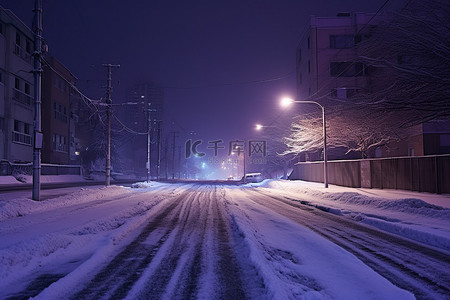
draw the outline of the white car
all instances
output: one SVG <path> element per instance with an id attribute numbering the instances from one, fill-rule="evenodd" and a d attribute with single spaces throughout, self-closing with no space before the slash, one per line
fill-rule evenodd
<path id="1" fill-rule="evenodd" d="M 254 183 L 261 182 L 263 180 L 262 175 L 261 173 L 249 173 L 245 175 L 245 182 L 248 183 Z M 244 178 L 243 179 L 244 181 Z"/>

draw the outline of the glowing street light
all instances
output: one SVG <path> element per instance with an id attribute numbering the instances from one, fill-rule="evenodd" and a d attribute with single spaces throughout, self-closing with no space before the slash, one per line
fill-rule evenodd
<path id="1" fill-rule="evenodd" d="M 322 111 L 323 127 L 323 143 L 324 165 L 324 184 L 325 188 L 328 188 L 328 178 L 327 157 L 327 152 L 326 131 L 326 127 L 325 110 L 324 106 L 319 103 L 315 101 L 297 101 L 287 97 L 284 97 L 280 102 L 281 107 L 286 107 L 294 103 L 307 104 L 314 104 L 320 107 Z"/>
<path id="2" fill-rule="evenodd" d="M 292 99 L 288 97 L 285 97 L 281 99 L 280 104 L 283 107 L 287 107 L 296 102 L 301 102 L 299 101 L 295 101 Z"/>
<path id="3" fill-rule="evenodd" d="M 255 129 L 259 131 L 263 129 L 264 128 L 273 127 L 277 127 L 275 126 L 270 126 L 258 124 L 256 124 L 255 127 Z"/>

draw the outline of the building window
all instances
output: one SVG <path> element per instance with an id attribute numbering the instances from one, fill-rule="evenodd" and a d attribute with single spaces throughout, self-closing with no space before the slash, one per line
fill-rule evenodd
<path id="1" fill-rule="evenodd" d="M 55 101 L 53 106 L 54 112 L 54 118 L 62 122 L 67 123 L 67 112 L 66 107 L 60 104 L 57 104 Z"/>
<path id="2" fill-rule="evenodd" d="M 359 91 L 359 89 L 353 88 L 337 88 L 335 89 L 331 89 L 330 94 L 330 96 L 335 98 L 342 99 L 347 99 L 352 97 L 358 93 Z"/>
<path id="3" fill-rule="evenodd" d="M 28 95 L 30 95 L 30 84 L 29 83 L 25 83 L 25 93 Z"/>
<path id="4" fill-rule="evenodd" d="M 362 38 L 361 35 L 330 35 L 330 48 L 335 49 L 343 49 L 350 48 L 354 47 L 357 43 L 361 42 Z"/>
<path id="5" fill-rule="evenodd" d="M 311 72 L 311 67 L 310 60 L 308 60 L 308 74 L 312 73 Z"/>
<path id="6" fill-rule="evenodd" d="M 26 39 L 25 38 L 26 43 L 24 46 L 26 47 L 24 51 L 24 49 L 21 44 L 22 44 L 22 40 L 21 36 L 17 31 L 16 34 L 16 41 L 14 49 L 14 54 L 15 54 L 23 59 L 28 63 L 31 64 L 31 42 Z M 29 46 L 29 50 L 28 48 Z"/>
<path id="7" fill-rule="evenodd" d="M 58 134 L 54 134 L 53 137 L 53 150 L 61 152 L 68 152 L 67 139 L 67 137 Z"/>
<path id="8" fill-rule="evenodd" d="M 65 80 L 59 77 L 55 77 L 55 87 L 61 90 L 62 91 L 66 92 L 68 91 L 68 87 L 66 83 L 65 84 Z"/>
<path id="9" fill-rule="evenodd" d="M 367 75 L 367 68 L 363 63 L 357 62 L 331 62 L 330 65 L 330 76 L 335 77 L 351 77 L 362 76 Z"/>
<path id="10" fill-rule="evenodd" d="M 31 128 L 30 124 L 26 123 L 24 123 L 24 133 L 28 135 L 30 135 L 30 126 Z"/>
<path id="11" fill-rule="evenodd" d="M 31 145 L 31 140 L 32 142 L 31 135 L 31 124 L 26 123 L 18 120 L 14 120 L 14 129 L 12 133 L 12 141 L 16 143 L 28 145 L 32 146 Z"/>
<path id="12" fill-rule="evenodd" d="M 21 79 L 17 77 L 15 77 L 14 87 L 13 92 L 12 98 L 16 101 L 28 106 L 31 106 L 33 100 L 31 96 L 30 97 L 31 90 L 31 86 L 29 83 L 25 82 L 23 84 Z M 22 91 L 22 85 L 25 85 L 24 86 L 24 91 Z"/>
<path id="13" fill-rule="evenodd" d="M 307 48 L 310 49 L 310 43 L 311 45 L 310 41 L 310 37 L 308 37 L 307 42 Z"/>
<path id="14" fill-rule="evenodd" d="M 330 48 L 335 49 L 339 49 L 352 48 L 354 45 L 354 36 L 352 35 L 330 35 L 329 39 L 330 41 Z"/>
<path id="15" fill-rule="evenodd" d="M 26 41 L 26 52 L 29 54 L 31 54 L 31 47 L 32 49 L 31 45 L 31 41 L 27 40 Z"/>

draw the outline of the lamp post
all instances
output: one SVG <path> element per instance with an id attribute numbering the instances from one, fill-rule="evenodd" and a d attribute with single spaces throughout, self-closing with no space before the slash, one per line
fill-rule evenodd
<path id="1" fill-rule="evenodd" d="M 326 127 L 325 110 L 324 106 L 319 103 L 315 101 L 296 101 L 292 99 L 288 98 L 283 98 L 281 101 L 281 105 L 285 107 L 286 107 L 293 103 L 308 104 L 314 104 L 320 107 L 322 111 L 323 129 L 323 144 L 324 166 L 324 187 L 328 189 L 328 181 L 327 150 L 326 131 Z"/>

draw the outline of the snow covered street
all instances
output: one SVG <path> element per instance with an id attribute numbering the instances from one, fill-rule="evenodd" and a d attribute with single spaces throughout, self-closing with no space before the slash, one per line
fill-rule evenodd
<path id="1" fill-rule="evenodd" d="M 363 192 L 334 189 L 326 190 L 313 183 L 281 181 L 266 181 L 262 183 L 239 186 L 208 183 L 139 183 L 132 188 L 119 186 L 57 189 L 46 192 L 44 201 L 34 202 L 23 192 L 0 193 L 0 299 L 6 299 L 157 299 L 430 299 L 448 299 L 450 292 L 450 208 L 433 204 L 416 198 L 376 197 Z"/>

